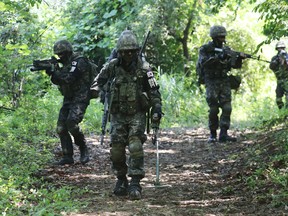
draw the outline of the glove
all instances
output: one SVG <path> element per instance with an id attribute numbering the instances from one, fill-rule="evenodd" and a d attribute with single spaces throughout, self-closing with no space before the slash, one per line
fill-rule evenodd
<path id="1" fill-rule="evenodd" d="M 100 89 L 97 85 L 92 84 L 90 88 L 91 99 L 92 98 L 98 98 L 101 90 Z"/>
<path id="2" fill-rule="evenodd" d="M 162 106 L 160 104 L 156 104 L 154 108 L 153 109 L 151 120 L 152 124 L 152 128 L 157 127 L 159 127 L 160 121 L 162 117 L 163 113 L 162 112 Z"/>
<path id="3" fill-rule="evenodd" d="M 54 70 L 52 70 L 52 65 L 51 67 L 45 70 L 45 71 L 48 76 L 51 76 L 54 72 Z"/>
<path id="4" fill-rule="evenodd" d="M 94 98 L 98 98 L 99 96 L 99 92 L 93 89 L 90 89 L 91 99 Z"/>
<path id="5" fill-rule="evenodd" d="M 227 59 L 228 56 L 227 55 L 225 52 L 222 52 L 217 55 L 217 56 L 220 60 L 224 60 Z"/>

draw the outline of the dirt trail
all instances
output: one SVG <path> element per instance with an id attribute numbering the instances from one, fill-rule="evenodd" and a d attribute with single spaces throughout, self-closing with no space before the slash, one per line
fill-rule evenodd
<path id="1" fill-rule="evenodd" d="M 154 182 L 156 178 L 156 148 L 151 142 L 151 138 L 144 144 L 145 156 L 146 177 L 142 180 L 143 199 L 138 201 L 131 201 L 126 197 L 116 197 L 111 193 L 115 183 L 115 178 L 110 167 L 108 140 L 102 147 L 99 143 L 98 137 L 90 137 L 88 140 L 93 160 L 84 166 L 78 162 L 72 166 L 60 167 L 51 167 L 46 170 L 46 177 L 52 178 L 59 185 L 73 185 L 88 189 L 84 196 L 76 198 L 89 202 L 88 206 L 76 213 L 69 214 L 70 216 L 115 215 L 127 216 L 142 215 L 148 216 L 201 215 L 211 216 L 216 215 L 288 215 L 288 210 L 273 209 L 265 202 L 261 203 L 255 199 L 255 194 L 251 193 L 241 176 L 244 172 L 243 167 L 245 159 L 240 157 L 255 141 L 247 139 L 245 134 L 250 132 L 230 132 L 239 139 L 236 143 L 224 143 L 207 144 L 208 130 L 200 129 L 181 129 L 161 130 L 159 150 L 160 158 L 160 187 L 155 187 Z M 79 154 L 75 148 L 76 158 L 79 162 Z"/>

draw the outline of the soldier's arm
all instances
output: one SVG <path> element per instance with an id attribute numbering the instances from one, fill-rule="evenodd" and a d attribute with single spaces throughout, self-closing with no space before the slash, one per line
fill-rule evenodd
<path id="1" fill-rule="evenodd" d="M 53 83 L 58 85 L 65 84 L 69 84 L 73 83 L 77 80 L 89 73 L 90 67 L 89 62 L 88 62 L 83 58 L 81 58 L 77 61 L 73 61 L 72 63 L 72 67 L 69 69 L 56 70 L 55 73 L 52 74 L 51 79 Z"/>
<path id="2" fill-rule="evenodd" d="M 104 91 L 104 87 L 108 81 L 112 73 L 113 68 L 112 63 L 108 63 L 104 65 L 100 72 L 96 77 L 92 83 L 91 88 L 90 86 L 90 90 L 92 97 L 93 98 L 97 98 L 102 90 L 103 91 Z"/>
<path id="3" fill-rule="evenodd" d="M 278 55 L 274 56 L 271 60 L 269 67 L 272 71 L 275 71 L 279 69 L 280 60 L 279 59 Z"/>

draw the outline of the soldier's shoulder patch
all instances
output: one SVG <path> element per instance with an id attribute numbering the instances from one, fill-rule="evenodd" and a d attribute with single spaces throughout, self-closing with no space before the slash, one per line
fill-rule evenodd
<path id="1" fill-rule="evenodd" d="M 72 61 L 72 66 L 76 66 L 77 65 L 77 61 Z"/>
<path id="2" fill-rule="evenodd" d="M 148 71 L 147 74 L 148 79 L 149 78 L 154 77 L 154 75 L 152 71 Z"/>

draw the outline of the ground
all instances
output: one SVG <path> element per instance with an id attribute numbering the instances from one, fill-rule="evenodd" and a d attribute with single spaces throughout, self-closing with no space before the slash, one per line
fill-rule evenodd
<path id="1" fill-rule="evenodd" d="M 115 182 L 115 178 L 111 170 L 109 155 L 109 146 L 107 138 L 104 144 L 100 145 L 98 136 L 87 137 L 91 155 L 91 161 L 84 166 L 79 163 L 79 152 L 75 148 L 75 164 L 62 167 L 47 167 L 44 175 L 48 179 L 52 178 L 55 185 L 72 185 L 88 189 L 85 194 L 74 198 L 88 202 L 87 206 L 77 212 L 66 214 L 70 216 L 115 215 L 127 216 L 142 215 L 148 216 L 201 215 L 210 216 L 217 215 L 288 215 L 288 207 L 274 207 L 270 205 L 270 201 L 266 199 L 261 200 L 256 194 L 249 189 L 244 179 L 250 173 L 245 164 L 246 151 L 258 141 L 248 138 L 249 131 L 232 131 L 230 135 L 237 136 L 238 141 L 234 143 L 219 143 L 207 144 L 208 133 L 207 129 L 175 128 L 159 131 L 159 175 L 156 174 L 157 161 L 156 146 L 152 144 L 150 135 L 144 145 L 145 157 L 146 177 L 142 180 L 143 196 L 141 200 L 132 201 L 125 197 L 115 197 L 112 192 Z M 154 184 L 159 176 L 159 184 Z"/>

